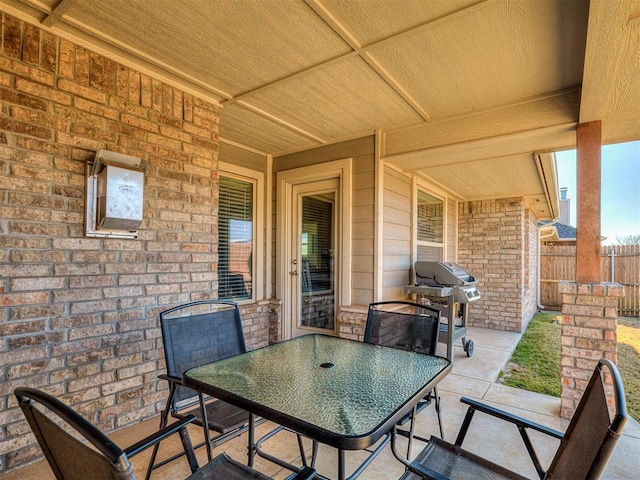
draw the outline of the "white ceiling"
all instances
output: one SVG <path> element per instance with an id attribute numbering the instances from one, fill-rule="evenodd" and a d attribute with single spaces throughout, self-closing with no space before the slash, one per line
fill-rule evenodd
<path id="1" fill-rule="evenodd" d="M 1 9 L 160 79 L 222 105 L 220 137 L 224 141 L 276 156 L 380 131 L 382 158 L 402 170 L 414 173 L 466 200 L 524 195 L 540 217 L 553 217 L 556 200 L 554 162 L 545 153 L 574 147 L 576 123 L 602 120 L 603 144 L 640 139 L 640 0 L 199 0 L 0 0 Z"/>

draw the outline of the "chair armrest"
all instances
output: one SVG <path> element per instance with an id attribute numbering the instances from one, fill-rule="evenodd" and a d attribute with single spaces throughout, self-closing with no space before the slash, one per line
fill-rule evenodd
<path id="1" fill-rule="evenodd" d="M 466 397 L 461 397 L 460 401 L 468 405 L 473 409 L 514 424 L 519 427 L 532 429 L 561 440 L 564 436 L 564 433 L 529 420 L 524 418 Z M 461 445 L 461 441 L 459 444 L 456 440 L 456 444 Z"/>
<path id="2" fill-rule="evenodd" d="M 314 478 L 316 474 L 316 470 L 312 468 L 307 466 L 308 467 L 303 467 L 301 471 L 288 476 L 286 480 L 310 480 Z"/>
<path id="3" fill-rule="evenodd" d="M 189 415 L 184 418 L 162 429 L 132 445 L 124 449 L 124 452 L 130 457 L 135 455 L 154 445 L 185 428 L 188 424 L 193 422 L 197 418 L 193 415 Z"/>
<path id="4" fill-rule="evenodd" d="M 166 374 L 162 374 L 158 375 L 159 380 L 160 379 L 165 380 L 171 383 L 176 383 L 182 385 L 182 378 L 180 377 L 170 375 Z"/>

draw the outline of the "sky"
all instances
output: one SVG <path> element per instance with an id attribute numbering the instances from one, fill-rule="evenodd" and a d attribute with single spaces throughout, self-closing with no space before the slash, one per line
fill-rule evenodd
<path id="1" fill-rule="evenodd" d="M 634 234 L 640 235 L 640 141 L 602 146 L 601 162 L 601 235 L 608 238 L 602 244 L 618 244 L 616 238 Z M 577 227 L 576 207 L 577 203 L 576 174 L 576 150 L 556 152 L 556 160 L 559 188 L 568 187 L 567 197 L 570 201 L 570 225 Z"/>

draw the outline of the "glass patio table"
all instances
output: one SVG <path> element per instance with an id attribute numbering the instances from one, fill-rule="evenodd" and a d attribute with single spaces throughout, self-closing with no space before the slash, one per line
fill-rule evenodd
<path id="1" fill-rule="evenodd" d="M 349 478 L 355 478 L 387 443 L 394 425 L 407 413 L 451 370 L 451 362 L 446 358 L 428 355 L 319 334 L 309 334 L 188 370 L 182 375 L 185 384 L 251 412 L 249 436 L 249 464 L 253 463 L 255 453 L 293 470 L 298 468 L 260 451 L 260 442 L 254 442 L 254 415 L 260 416 L 313 440 L 338 449 L 338 480 L 345 480 L 345 450 L 360 450 L 368 448 L 385 436 L 384 441 Z"/>

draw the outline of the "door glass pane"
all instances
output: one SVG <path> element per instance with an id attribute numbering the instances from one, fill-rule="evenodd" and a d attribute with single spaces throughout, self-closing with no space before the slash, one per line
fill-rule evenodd
<path id="1" fill-rule="evenodd" d="M 334 285 L 334 193 L 302 197 L 302 219 L 300 243 L 301 273 L 301 308 L 300 325 L 308 327 L 334 329 L 335 304 Z"/>

